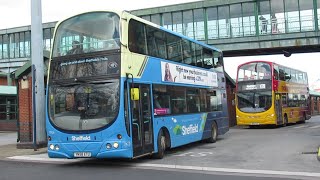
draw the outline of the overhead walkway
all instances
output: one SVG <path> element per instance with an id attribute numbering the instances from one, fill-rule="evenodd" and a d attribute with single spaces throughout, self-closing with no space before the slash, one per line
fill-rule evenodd
<path id="1" fill-rule="evenodd" d="M 223 0 L 212 0 L 210 1 L 204 1 L 161 7 L 150 8 L 132 11 L 132 13 L 160 25 L 188 36 L 205 42 L 208 44 L 214 45 L 224 51 L 224 56 L 256 55 L 269 54 L 284 54 L 288 56 L 292 53 L 303 52 L 315 52 L 320 51 L 319 44 L 319 38 L 320 0 L 231 0 L 227 1 Z"/>

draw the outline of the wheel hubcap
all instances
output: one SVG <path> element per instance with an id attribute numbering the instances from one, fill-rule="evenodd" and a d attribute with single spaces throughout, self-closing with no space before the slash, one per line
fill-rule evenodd
<path id="1" fill-rule="evenodd" d="M 164 151 L 165 147 L 165 137 L 163 136 L 161 136 L 161 147 Z"/>
<path id="2" fill-rule="evenodd" d="M 216 138 L 216 131 L 214 127 L 212 130 L 212 136 L 215 140 Z"/>

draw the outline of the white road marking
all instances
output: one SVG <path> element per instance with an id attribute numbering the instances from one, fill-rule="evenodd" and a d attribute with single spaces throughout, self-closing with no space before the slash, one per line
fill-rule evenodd
<path id="1" fill-rule="evenodd" d="M 307 127 L 307 125 L 301 125 L 303 126 L 292 127 L 296 129 Z"/>
<path id="2" fill-rule="evenodd" d="M 309 128 L 311 129 L 320 128 L 320 125 L 316 125 L 318 126 L 313 126 Z"/>
<path id="3" fill-rule="evenodd" d="M 285 171 L 263 170 L 244 169 L 226 168 L 205 167 L 197 166 L 173 165 L 167 164 L 161 164 L 143 163 L 139 163 L 135 164 L 131 163 L 116 163 L 114 164 L 120 165 L 134 167 L 139 167 L 160 168 L 174 169 L 187 170 L 192 170 L 205 171 L 212 172 L 233 173 L 252 174 L 273 175 L 291 176 L 312 177 L 320 177 L 320 173 L 306 172 L 297 172 Z M 69 163 L 80 162 L 87 159 L 60 159 L 48 158 L 47 156 L 41 155 L 31 155 L 27 156 L 18 156 L 8 157 L 8 159 L 15 160 L 26 161 L 48 163 L 48 162 L 57 163 Z"/>

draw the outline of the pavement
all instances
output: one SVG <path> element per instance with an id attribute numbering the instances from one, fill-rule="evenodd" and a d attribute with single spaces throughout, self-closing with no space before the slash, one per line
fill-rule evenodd
<path id="1" fill-rule="evenodd" d="M 46 154 L 47 150 L 47 148 L 41 148 L 36 150 L 36 151 L 33 149 L 17 149 L 17 132 L 0 131 L 0 160 L 3 160 L 7 158 L 7 157 L 18 156 L 33 155 Z"/>

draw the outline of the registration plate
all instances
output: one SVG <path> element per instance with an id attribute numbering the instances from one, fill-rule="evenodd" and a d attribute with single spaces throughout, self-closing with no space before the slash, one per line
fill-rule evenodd
<path id="1" fill-rule="evenodd" d="M 91 157 L 91 152 L 75 152 L 74 155 L 74 157 L 83 157 L 84 158 Z"/>

